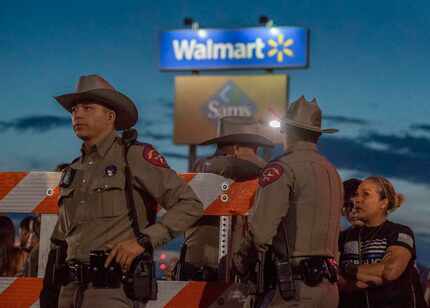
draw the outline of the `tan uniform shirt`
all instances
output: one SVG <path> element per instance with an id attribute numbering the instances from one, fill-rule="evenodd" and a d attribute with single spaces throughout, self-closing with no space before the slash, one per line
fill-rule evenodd
<path id="1" fill-rule="evenodd" d="M 185 242 L 187 249 L 185 257 L 185 261 L 198 267 L 203 266 L 208 266 L 214 268 L 218 268 L 219 238 L 219 216 L 205 216 L 199 221 L 197 226 L 189 229 L 185 234 Z M 229 155 L 216 155 L 199 160 L 195 165 L 193 172 L 212 173 L 216 174 L 239 181 L 255 179 L 266 163 L 266 162 L 257 156 L 251 160 L 247 160 L 239 159 Z M 233 228 L 232 251 L 238 251 L 243 234 L 242 234 L 245 221 L 242 217 L 236 217 Z"/>
<path id="2" fill-rule="evenodd" d="M 254 243 L 258 246 L 270 245 L 281 221 L 285 216 L 288 232 L 289 252 L 291 256 L 306 256 L 317 255 L 335 257 L 338 249 L 339 223 L 343 198 L 342 182 L 336 168 L 325 158 L 319 153 L 315 144 L 306 142 L 298 142 L 284 155 L 267 165 L 259 179 L 260 186 L 257 192 L 250 220 L 250 230 Z"/>
<path id="3" fill-rule="evenodd" d="M 67 260 L 76 259 L 83 262 L 88 261 L 90 250 L 107 250 L 107 244 L 113 244 L 135 237 L 129 221 L 125 190 L 125 165 L 124 148 L 121 138 L 114 132 L 100 143 L 92 147 L 90 151 L 82 151 L 82 157 L 69 166 L 77 171 L 69 186 L 61 189 L 59 219 L 53 235 L 53 239 L 65 240 L 68 245 Z M 173 170 L 169 168 L 163 157 L 149 144 L 132 145 L 129 151 L 128 158 L 133 178 L 132 182 L 135 202 L 140 230 L 151 238 L 152 245 L 156 248 L 170 240 L 178 233 L 183 232 L 193 225 L 203 215 L 203 206 L 192 190 Z M 168 212 L 156 223 L 148 227 L 148 215 L 141 191 L 146 191 Z"/>

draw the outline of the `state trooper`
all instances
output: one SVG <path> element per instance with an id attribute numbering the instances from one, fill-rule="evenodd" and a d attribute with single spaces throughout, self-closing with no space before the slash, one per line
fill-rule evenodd
<path id="1" fill-rule="evenodd" d="M 257 191 L 250 219 L 250 228 L 245 240 L 234 260 L 235 268 L 244 275 L 250 270 L 259 251 L 272 250 L 274 264 L 275 288 L 266 289 L 263 304 L 272 307 L 319 307 L 336 308 L 338 303 L 338 292 L 336 284 L 337 275 L 335 258 L 337 251 L 341 210 L 343 199 L 342 182 L 336 169 L 317 149 L 317 143 L 321 133 L 335 133 L 336 129 L 321 129 L 322 113 L 315 99 L 308 103 L 303 96 L 289 106 L 284 120 L 283 129 L 286 134 L 286 152 L 268 164 L 259 177 L 259 187 Z"/>
<path id="2" fill-rule="evenodd" d="M 118 277 L 131 270 L 134 261 L 144 253 L 160 246 L 170 240 L 177 234 L 183 232 L 193 225 L 203 215 L 203 206 L 189 186 L 170 168 L 162 155 L 156 151 L 152 145 L 135 142 L 126 148 L 126 139 L 119 136 L 115 130 L 129 130 L 138 121 L 138 112 L 132 100 L 112 87 L 108 82 L 98 75 L 90 75 L 79 78 L 77 92 L 54 97 L 71 114 L 73 129 L 77 137 L 83 141 L 81 156 L 70 164 L 63 173 L 61 184 L 59 218 L 52 237 L 54 243 L 64 242 L 68 245 L 65 267 L 62 272 L 65 277 L 59 279 L 62 286 L 59 298 L 59 308 L 82 307 L 132 307 L 145 305 L 130 298 L 124 286 L 126 282 Z M 159 204 L 168 212 L 156 222 L 155 203 Z M 98 264 L 97 270 L 102 272 L 103 266 L 110 271 L 101 276 L 94 271 L 92 260 Z"/>
<path id="3" fill-rule="evenodd" d="M 219 118 L 217 136 L 202 143 L 199 145 L 218 145 L 213 155 L 198 160 L 194 165 L 192 171 L 202 173 L 213 173 L 238 181 L 244 181 L 258 178 L 260 172 L 267 162 L 257 155 L 258 147 L 273 147 L 274 143 L 269 138 L 269 133 L 265 126 L 252 117 L 229 116 Z M 176 278 L 180 280 L 194 280 L 215 281 L 225 275 L 224 271 L 230 260 L 225 258 L 219 265 L 219 216 L 203 216 L 199 221 L 196 226 L 186 231 L 184 245 L 181 251 L 180 263 L 178 264 Z M 237 216 L 233 223 L 233 227 L 232 250 L 238 249 L 245 221 L 242 217 Z"/>

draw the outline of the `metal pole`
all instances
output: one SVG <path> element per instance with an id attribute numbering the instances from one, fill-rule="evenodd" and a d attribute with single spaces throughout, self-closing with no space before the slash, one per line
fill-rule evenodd
<path id="1" fill-rule="evenodd" d="M 189 149 L 188 164 L 188 171 L 191 172 L 192 170 L 192 168 L 196 160 L 197 156 L 197 146 L 195 145 L 189 145 Z"/>
<path id="2" fill-rule="evenodd" d="M 232 222 L 232 216 L 220 216 L 219 243 L 219 252 L 218 256 L 219 270 L 219 276 L 224 282 L 229 282 L 230 278 L 230 270 L 231 250 Z"/>
<path id="3" fill-rule="evenodd" d="M 189 145 L 189 149 L 188 166 L 188 171 L 191 172 L 192 170 L 192 168 L 197 158 L 197 146 L 195 145 Z M 195 70 L 194 70 L 190 73 L 193 75 L 199 75 L 199 71 Z"/>

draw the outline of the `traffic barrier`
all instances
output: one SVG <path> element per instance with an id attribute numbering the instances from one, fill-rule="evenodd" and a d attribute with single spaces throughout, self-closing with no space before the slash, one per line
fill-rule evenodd
<path id="1" fill-rule="evenodd" d="M 38 278 L 0 277 L 0 307 L 8 308 L 39 307 L 38 297 L 40 293 L 49 246 L 49 238 L 56 221 L 58 210 L 57 204 L 59 193 L 58 185 L 61 174 L 57 172 L 5 172 L 0 174 L 0 215 L 15 213 L 32 213 L 41 215 L 41 234 L 39 254 L 39 267 Z M 250 208 L 258 184 L 256 180 L 241 182 L 236 182 L 214 174 L 203 174 L 184 173 L 180 175 L 192 188 L 204 205 L 206 215 L 227 216 L 246 215 Z M 220 282 L 211 282 L 159 281 L 158 300 L 149 302 L 148 307 L 152 308 L 159 307 L 223 307 L 240 305 L 244 299 L 240 296 L 239 285 Z M 164 210 L 160 208 L 159 215 L 163 214 Z"/>

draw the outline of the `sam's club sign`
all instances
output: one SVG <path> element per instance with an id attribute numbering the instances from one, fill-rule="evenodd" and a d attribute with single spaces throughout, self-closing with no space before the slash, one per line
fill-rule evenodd
<path id="1" fill-rule="evenodd" d="M 215 29 L 181 30 L 162 32 L 160 40 L 160 70 L 193 70 L 226 69 L 271 68 L 302 67 L 307 66 L 308 38 L 308 31 L 302 28 L 284 27 L 261 27 L 232 30 Z"/>

